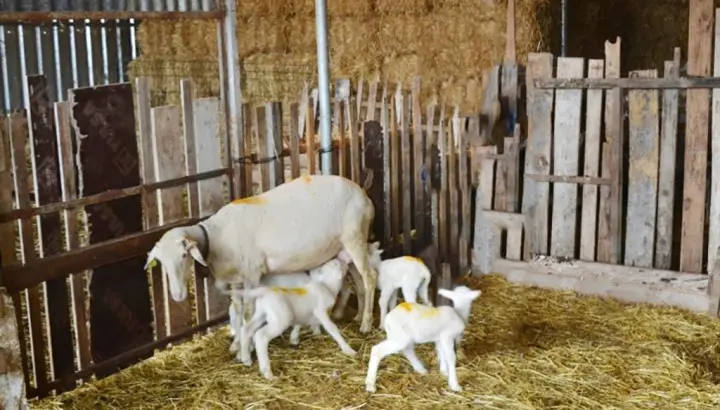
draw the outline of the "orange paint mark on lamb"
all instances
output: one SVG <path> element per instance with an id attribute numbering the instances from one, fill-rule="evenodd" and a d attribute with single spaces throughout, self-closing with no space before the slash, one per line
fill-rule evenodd
<path id="1" fill-rule="evenodd" d="M 412 311 L 413 309 L 413 304 L 408 302 L 403 302 L 399 304 L 398 307 L 408 312 Z"/>
<path id="2" fill-rule="evenodd" d="M 266 203 L 266 199 L 260 196 L 252 196 L 250 197 L 242 198 L 232 201 L 232 204 L 236 204 L 257 205 L 262 205 Z"/>
<path id="3" fill-rule="evenodd" d="M 413 256 L 403 256 L 402 259 L 407 260 L 405 261 L 411 262 L 424 263 L 421 259 Z"/>
<path id="4" fill-rule="evenodd" d="M 303 288 L 293 288 L 275 287 L 270 288 L 275 292 L 279 292 L 287 294 L 294 294 L 299 296 L 303 296 L 307 294 L 307 290 Z"/>
<path id="5" fill-rule="evenodd" d="M 302 179 L 306 184 L 310 184 L 312 181 L 312 176 L 308 175 L 306 175 L 302 177 Z"/>

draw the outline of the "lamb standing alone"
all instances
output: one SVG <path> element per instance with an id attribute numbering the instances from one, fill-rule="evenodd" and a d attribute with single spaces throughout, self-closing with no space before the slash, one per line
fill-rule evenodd
<path id="1" fill-rule="evenodd" d="M 295 288 L 261 287 L 249 290 L 233 290 L 232 293 L 241 293 L 243 297 L 254 298 L 256 307 L 253 318 L 245 324 L 241 335 L 243 339 L 238 359 L 248 366 L 252 364 L 249 346 L 249 338 L 253 336 L 260 371 L 266 379 L 274 379 L 268 355 L 268 343 L 292 326 L 307 325 L 312 326 L 321 324 L 340 347 L 343 353 L 353 356 L 357 353 L 349 346 L 327 313 L 334 304 L 347 270 L 347 264 L 337 259 L 333 259 L 318 268 L 311 270 L 310 275 L 312 280 L 303 286 Z"/>
<path id="2" fill-rule="evenodd" d="M 415 344 L 421 343 L 435 342 L 440 372 L 448 378 L 450 390 L 461 391 L 462 389 L 457 380 L 456 369 L 456 355 L 454 347 L 456 341 L 460 340 L 470 314 L 472 302 L 481 294 L 481 290 L 472 290 L 465 286 L 459 286 L 453 290 L 439 289 L 437 293 L 453 301 L 453 307 L 446 306 L 432 307 L 414 303 L 404 302 L 396 307 L 387 315 L 384 325 L 386 336 L 386 340 L 374 346 L 371 351 L 366 380 L 366 390 L 373 393 L 376 389 L 377 372 L 381 360 L 386 356 L 400 352 L 407 358 L 415 371 L 421 374 L 426 374 L 427 370 L 416 354 L 414 348 Z"/>
<path id="3" fill-rule="evenodd" d="M 295 179 L 257 196 L 237 200 L 224 206 L 206 220 L 196 225 L 174 228 L 165 233 L 148 254 L 146 269 L 157 260 L 166 274 L 172 299 L 180 303 L 187 298 L 191 263 L 193 258 L 201 264 L 210 267 L 211 274 L 220 283 L 229 283 L 234 286 L 243 285 L 246 290 L 258 286 L 260 277 L 269 273 L 286 273 L 304 271 L 325 263 L 344 249 L 349 254 L 363 279 L 365 291 L 370 297 L 365 300 L 360 332 L 368 333 L 372 326 L 373 300 L 377 274 L 368 264 L 367 245 L 370 226 L 374 217 L 374 207 L 362 187 L 347 178 L 331 175 L 314 175 Z M 253 313 L 252 300 L 244 300 L 244 312 Z"/>

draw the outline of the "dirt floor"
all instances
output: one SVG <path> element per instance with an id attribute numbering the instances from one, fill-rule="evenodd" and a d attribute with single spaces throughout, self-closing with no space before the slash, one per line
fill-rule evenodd
<path id="1" fill-rule="evenodd" d="M 351 321 L 340 323 L 341 332 L 359 353 L 356 358 L 345 357 L 327 334 L 316 336 L 304 332 L 298 349 L 288 344 L 289 331 L 271 344 L 270 357 L 277 379 L 269 383 L 259 375 L 256 362 L 251 369 L 236 363 L 228 352 L 229 334 L 226 327 L 212 334 L 173 348 L 107 379 L 88 384 L 72 392 L 31 404 L 36 409 L 358 409 L 453 409 L 468 408 L 503 409 L 720 409 L 720 321 L 674 309 L 626 305 L 610 300 L 578 296 L 571 292 L 556 292 L 512 285 L 498 275 L 468 279 L 468 285 L 484 290 L 474 307 L 458 359 L 458 378 L 465 391 L 457 393 L 447 390 L 447 381 L 438 373 L 433 346 L 421 345 L 417 352 L 430 371 L 428 375 L 415 374 L 402 356 L 393 356 L 383 361 L 380 367 L 377 394 L 364 392 L 364 379 L 370 348 L 384 337 L 378 329 L 368 336 L 358 334 L 358 324 Z"/>

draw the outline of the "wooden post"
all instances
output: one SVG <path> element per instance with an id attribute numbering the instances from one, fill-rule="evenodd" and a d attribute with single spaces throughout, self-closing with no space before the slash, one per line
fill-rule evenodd
<path id="1" fill-rule="evenodd" d="M 712 270 L 710 271 L 710 275 L 708 287 L 709 305 L 709 313 L 712 317 L 716 317 L 720 318 L 720 246 L 715 253 L 714 264 Z"/>
<path id="2" fill-rule="evenodd" d="M 15 308 L 10 297 L 6 292 L 5 288 L 0 287 L 0 328 L 4 332 L 0 339 L 0 371 L 0 405 L 4 409 L 28 409 L 26 399 L 26 389 L 22 365 L 24 358 L 21 353 L 21 342 L 18 336 L 18 329 L 23 325 L 17 322 Z"/>
<path id="3" fill-rule="evenodd" d="M 702 271 L 703 257 L 703 237 L 705 222 L 706 186 L 709 108 L 709 90 L 705 89 L 687 90 L 687 114 L 685 144 L 684 179 L 681 252 L 680 257 L 680 271 L 698 273 Z M 712 52 L 713 0 L 690 0 L 687 74 L 691 76 L 709 76 L 711 72 Z"/>
<path id="4" fill-rule="evenodd" d="M 290 106 L 290 133 L 289 138 L 291 173 L 291 178 L 294 179 L 300 177 L 300 168 L 299 155 L 300 157 L 299 144 L 300 138 L 298 129 L 302 129 L 299 120 L 298 122 L 299 110 L 299 105 L 293 102 Z"/>
<path id="5" fill-rule="evenodd" d="M 375 216 L 372 227 L 371 234 L 376 242 L 380 240 L 383 248 L 391 246 L 384 237 L 387 207 L 385 201 L 387 197 L 383 187 L 383 182 L 385 178 L 384 161 L 385 142 L 383 136 L 383 131 L 378 121 L 366 121 L 363 127 L 364 134 L 363 138 L 365 155 L 364 157 L 366 174 L 372 170 L 373 178 L 368 194 L 373 203 L 375 210 Z"/>
<path id="6" fill-rule="evenodd" d="M 720 160 L 711 161 L 711 168 L 710 208 L 708 218 L 709 225 L 708 234 L 709 238 L 708 245 L 708 262 L 707 266 L 709 270 L 715 267 L 715 260 L 716 252 L 714 251 L 720 247 Z M 713 89 L 712 94 L 712 120 L 711 151 L 717 159 L 720 152 L 720 89 Z M 715 22 L 714 76 L 720 76 L 720 9 L 716 9 Z M 675 114 L 675 127 L 677 127 L 677 105 L 675 105 L 673 113 Z M 679 49 L 677 52 L 679 58 Z"/>
<path id="7" fill-rule="evenodd" d="M 421 100 L 420 101 L 421 86 L 420 78 L 416 77 L 413 81 L 412 90 L 412 120 L 413 130 L 412 134 L 413 140 L 413 175 L 414 197 L 414 225 L 416 232 L 419 246 L 414 248 L 417 252 L 419 248 L 425 245 L 425 216 L 424 188 L 425 182 L 423 178 L 423 164 L 425 145 L 423 132 Z"/>

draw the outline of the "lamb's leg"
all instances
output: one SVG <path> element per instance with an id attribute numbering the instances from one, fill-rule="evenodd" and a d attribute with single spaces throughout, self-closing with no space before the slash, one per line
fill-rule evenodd
<path id="1" fill-rule="evenodd" d="M 368 264 L 368 246 L 363 240 L 363 235 L 356 234 L 352 237 L 346 238 L 343 242 L 344 249 L 348 252 L 363 279 L 364 285 L 364 305 L 362 321 L 360 328 L 360 333 L 367 333 L 371 330 L 372 326 L 374 302 L 374 294 L 376 289 L 377 277 L 377 272 Z"/>
<path id="2" fill-rule="evenodd" d="M 316 324 L 314 325 L 312 325 L 311 328 L 313 335 L 319 335 L 321 332 L 320 325 Z"/>
<path id="3" fill-rule="evenodd" d="M 337 302 L 333 310 L 332 317 L 335 320 L 341 320 L 344 316 L 344 312 L 350 297 L 350 290 L 346 283 L 342 288 Z"/>
<path id="4" fill-rule="evenodd" d="M 242 334 L 244 339 L 240 343 L 241 348 L 236 357 L 236 361 L 240 362 L 247 366 L 251 366 L 252 362 L 250 348 L 250 339 L 263 324 L 265 320 L 265 315 L 261 313 L 254 316 L 251 321 L 243 326 Z"/>
<path id="5" fill-rule="evenodd" d="M 439 341 L 440 347 L 442 349 L 446 364 L 447 364 L 449 389 L 457 392 L 462 391 L 462 389 L 458 382 L 456 372 L 456 356 L 454 348 L 454 338 L 452 337 L 442 336 Z"/>
<path id="6" fill-rule="evenodd" d="M 249 320 L 246 318 L 251 318 L 254 316 L 255 308 L 255 299 L 248 296 L 250 295 L 246 295 L 242 300 L 242 305 L 243 313 L 240 317 L 242 321 L 243 325 L 240 329 L 244 329 Z M 245 279 L 243 285 L 244 290 L 248 291 L 254 288 L 253 283 L 249 279 Z M 243 349 L 242 342 L 244 340 L 249 340 L 249 335 L 245 338 L 241 333 L 241 344 L 240 348 Z"/>
<path id="7" fill-rule="evenodd" d="M 273 339 L 281 335 L 287 328 L 285 324 L 273 321 L 269 321 L 266 325 L 257 330 L 254 335 L 255 348 L 260 371 L 267 380 L 270 380 L 275 378 L 271 369 L 268 351 L 269 342 Z"/>
<path id="8" fill-rule="evenodd" d="M 391 298 L 394 293 L 395 289 L 381 289 L 380 295 L 378 301 L 379 306 L 380 310 L 380 329 L 384 329 L 384 324 L 385 318 L 388 312 L 388 305 Z"/>
<path id="9" fill-rule="evenodd" d="M 351 356 L 355 356 L 357 354 L 356 351 L 351 348 L 340 333 L 336 325 L 332 321 L 329 317 L 325 309 L 320 308 L 315 310 L 313 314 L 318 320 L 322 325 L 328 333 L 336 342 L 340 347 L 343 353 Z"/>
<path id="10" fill-rule="evenodd" d="M 290 344 L 296 347 L 299 343 L 299 339 L 301 326 L 300 325 L 296 325 L 294 326 L 290 336 Z"/>
<path id="11" fill-rule="evenodd" d="M 417 303 L 417 291 L 419 287 L 419 283 L 413 283 L 413 281 L 404 281 L 401 288 L 403 296 L 405 302 L 413 303 Z"/>
<path id="12" fill-rule="evenodd" d="M 236 353 L 241 349 L 243 326 L 243 302 L 241 301 L 239 296 L 233 295 L 231 299 L 231 303 L 229 308 L 230 324 L 232 330 L 233 340 L 229 349 L 230 353 Z"/>
<path id="13" fill-rule="evenodd" d="M 402 352 L 403 354 L 411 364 L 414 370 L 415 371 L 421 374 L 427 374 L 428 372 L 421 360 L 417 356 L 413 345 L 412 344 L 406 348 Z"/>
<path id="14" fill-rule="evenodd" d="M 389 311 L 390 310 L 397 306 L 397 289 L 393 289 L 389 302 L 388 307 Z"/>
<path id="15" fill-rule="evenodd" d="M 382 359 L 389 355 L 400 352 L 406 348 L 409 343 L 402 343 L 391 340 L 386 340 L 379 343 L 372 348 L 371 355 L 368 366 L 368 370 L 365 381 L 366 385 L 366 391 L 371 392 L 376 392 L 376 383 L 378 367 Z"/>
<path id="16" fill-rule="evenodd" d="M 436 342 L 435 346 L 436 350 L 439 370 L 442 375 L 446 376 L 448 375 L 447 366 L 443 352 L 442 348 L 438 342 Z"/>

